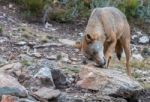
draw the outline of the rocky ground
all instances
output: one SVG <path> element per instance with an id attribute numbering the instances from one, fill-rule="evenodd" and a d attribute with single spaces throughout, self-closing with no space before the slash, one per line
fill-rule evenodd
<path id="1" fill-rule="evenodd" d="M 0 92 L 1 102 L 139 102 L 149 102 L 150 98 L 149 96 L 150 94 L 149 88 L 150 88 L 150 48 L 150 36 L 142 31 L 136 27 L 132 27 L 132 39 L 131 43 L 132 53 L 132 57 L 131 66 L 133 70 L 133 79 L 129 78 L 125 73 L 125 61 L 124 54 L 120 63 L 115 56 L 112 61 L 109 69 L 101 69 L 94 68 L 89 65 L 83 65 L 82 60 L 83 56 L 79 53 L 78 49 L 73 48 L 72 46 L 77 40 L 83 36 L 84 27 L 85 22 L 79 22 L 75 24 L 60 24 L 55 22 L 51 22 L 44 24 L 46 25 L 41 24 L 29 23 L 23 20 L 21 20 L 18 9 L 12 4 L 2 5 L 1 3 L 0 8 L 0 74 Z"/>

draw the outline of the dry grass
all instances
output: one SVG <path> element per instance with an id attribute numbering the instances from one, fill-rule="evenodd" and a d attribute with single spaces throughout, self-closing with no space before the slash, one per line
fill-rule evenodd
<path id="1" fill-rule="evenodd" d="M 140 68 L 145 69 L 150 69 L 150 57 L 145 58 L 143 61 L 140 61 L 133 59 L 130 61 L 130 66 L 133 68 L 138 68 L 142 69 Z M 111 60 L 110 65 L 109 67 L 118 68 L 125 68 L 125 64 L 126 62 L 125 58 L 122 58 L 121 61 L 117 61 L 119 60 L 115 57 Z"/>

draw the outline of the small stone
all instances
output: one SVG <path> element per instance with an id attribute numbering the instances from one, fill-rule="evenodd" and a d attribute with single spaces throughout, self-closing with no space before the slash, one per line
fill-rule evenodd
<path id="1" fill-rule="evenodd" d="M 68 54 L 62 52 L 60 56 L 61 56 L 61 61 L 64 62 L 71 62 L 69 59 L 69 58 Z"/>
<path id="2" fill-rule="evenodd" d="M 67 39 L 59 39 L 59 43 L 60 42 L 65 45 L 73 46 L 75 43 L 75 41 Z"/>
<path id="3" fill-rule="evenodd" d="M 2 102 L 17 102 L 18 98 L 14 96 L 8 95 L 3 95 L 1 101 Z"/>
<path id="4" fill-rule="evenodd" d="M 143 36 L 139 38 L 139 43 L 144 44 L 150 43 L 149 42 L 149 37 L 147 36 Z"/>
<path id="5" fill-rule="evenodd" d="M 4 37 L 0 37 L 0 43 L 3 43 L 9 40 L 8 38 Z"/>
<path id="6" fill-rule="evenodd" d="M 32 62 L 34 60 L 33 57 L 30 56 L 26 54 L 20 54 L 18 57 L 22 60 L 20 61 L 25 61 Z"/>
<path id="7" fill-rule="evenodd" d="M 21 41 L 17 43 L 14 45 L 23 46 L 27 44 L 28 43 L 24 41 Z"/>
<path id="8" fill-rule="evenodd" d="M 50 24 L 47 22 L 46 21 L 45 26 L 46 29 L 52 27 L 52 24 Z"/>
<path id="9" fill-rule="evenodd" d="M 9 4 L 9 5 L 10 10 L 13 6 L 12 4 Z"/>
<path id="10" fill-rule="evenodd" d="M 34 46 L 34 48 L 39 48 L 52 47 L 61 47 L 63 45 L 59 43 L 44 43 L 46 44 Z"/>
<path id="11" fill-rule="evenodd" d="M 142 32 L 140 31 L 135 32 L 139 35 L 142 35 Z"/>
<path id="12" fill-rule="evenodd" d="M 36 42 L 28 42 L 28 45 L 31 46 L 37 45 L 36 44 Z"/>
<path id="13" fill-rule="evenodd" d="M 78 61 L 78 59 L 76 58 L 69 58 L 73 61 Z"/>
<path id="14" fill-rule="evenodd" d="M 141 54 L 132 54 L 132 58 L 138 60 L 139 61 L 143 61 L 144 59 Z"/>
<path id="15" fill-rule="evenodd" d="M 79 49 L 75 49 L 75 52 L 79 52 L 80 50 Z"/>
<path id="16" fill-rule="evenodd" d="M 31 56 L 34 56 L 38 58 L 41 58 L 42 56 L 40 53 L 36 52 L 31 54 L 33 55 Z"/>
<path id="17" fill-rule="evenodd" d="M 0 56 L 0 66 L 8 64 L 8 62 L 6 58 L 2 56 Z M 3 50 L 5 49 L 1 49 L 1 51 Z"/>
<path id="18" fill-rule="evenodd" d="M 82 32 L 78 33 L 79 36 L 82 37 L 84 36 Z"/>
<path id="19" fill-rule="evenodd" d="M 51 28 L 51 31 L 56 31 L 56 28 Z"/>
<path id="20" fill-rule="evenodd" d="M 50 100 L 51 99 L 56 98 L 60 95 L 60 91 L 58 90 L 51 89 L 49 88 L 43 87 L 38 90 L 39 91 L 34 92 L 34 94 L 42 98 Z"/>
<path id="21" fill-rule="evenodd" d="M 50 60 L 57 60 L 57 55 L 52 55 L 50 56 L 45 57 Z"/>
<path id="22" fill-rule="evenodd" d="M 137 35 L 133 35 L 131 38 L 131 43 L 134 44 L 138 44 L 139 38 Z"/>
<path id="23" fill-rule="evenodd" d="M 68 83 L 68 78 L 66 76 L 61 70 L 57 69 L 51 69 L 52 76 L 54 83 L 56 87 L 56 88 L 65 87 Z"/>

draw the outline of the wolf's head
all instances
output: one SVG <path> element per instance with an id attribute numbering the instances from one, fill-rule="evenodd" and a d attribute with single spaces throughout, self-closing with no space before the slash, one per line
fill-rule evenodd
<path id="1" fill-rule="evenodd" d="M 106 63 L 104 55 L 104 50 L 103 43 L 105 39 L 104 37 L 100 36 L 97 34 L 86 34 L 81 41 L 76 43 L 75 47 L 80 49 L 80 50 L 84 55 L 86 57 L 89 59 L 94 60 L 97 64 L 98 66 L 103 67 Z"/>

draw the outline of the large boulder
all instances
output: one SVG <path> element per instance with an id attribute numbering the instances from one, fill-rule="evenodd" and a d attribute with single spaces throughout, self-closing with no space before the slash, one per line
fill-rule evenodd
<path id="1" fill-rule="evenodd" d="M 9 75 L 4 73 L 0 73 L 0 96 L 5 95 L 11 95 L 21 97 L 26 97 L 27 95 L 27 91 L 24 86 L 23 86 L 17 81 L 18 80 L 13 77 Z"/>
<path id="2" fill-rule="evenodd" d="M 109 95 L 114 95 L 124 97 L 128 97 L 129 94 L 130 96 L 130 92 L 134 92 L 133 91 L 142 89 L 142 86 L 137 82 L 129 77 L 124 73 L 123 72 L 112 69 L 101 69 L 90 66 L 83 66 L 80 72 L 79 71 L 79 76 L 81 80 L 80 79 L 77 83 L 77 87 L 78 86 L 82 88 L 94 90 L 99 90 L 102 94 Z"/>
<path id="3" fill-rule="evenodd" d="M 79 94 L 77 94 L 73 93 L 75 94 L 67 93 L 63 93 L 58 97 L 57 102 L 127 102 L 125 99 L 121 98 L 115 98 L 110 96 L 106 96 L 100 95 L 96 96 L 92 95 L 94 96 L 86 96 L 82 94 L 83 95 Z"/>
<path id="4" fill-rule="evenodd" d="M 50 100 L 51 99 L 56 98 L 60 95 L 60 91 L 58 90 L 48 88 L 44 87 L 42 89 L 41 87 L 38 91 L 34 92 L 34 95 L 36 95 L 44 99 Z"/>
<path id="5" fill-rule="evenodd" d="M 59 69 L 51 69 L 52 76 L 54 83 L 57 89 L 58 88 L 62 88 L 68 86 L 69 82 L 69 81 L 66 75 Z"/>

